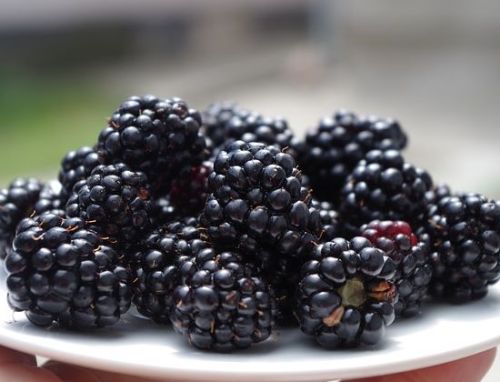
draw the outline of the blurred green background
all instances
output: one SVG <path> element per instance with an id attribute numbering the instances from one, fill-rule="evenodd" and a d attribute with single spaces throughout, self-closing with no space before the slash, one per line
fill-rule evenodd
<path id="1" fill-rule="evenodd" d="M 448 182 L 457 189 L 478 191 L 500 198 L 498 105 L 500 101 L 500 3 L 493 0 L 470 2 L 464 0 L 424 1 L 404 4 L 388 0 L 374 2 L 317 0 L 233 1 L 162 1 L 158 0 L 109 2 L 90 0 L 83 2 L 60 0 L 30 3 L 0 0 L 0 184 L 4 185 L 15 176 L 33 175 L 48 179 L 56 177 L 60 159 L 69 150 L 84 145 L 93 145 L 107 118 L 122 100 L 132 94 L 152 93 L 162 97 L 181 96 L 199 110 L 216 100 L 233 100 L 264 114 L 285 116 L 299 136 L 323 116 L 342 106 L 356 111 L 398 118 L 410 136 L 409 160 L 429 170 L 438 182 Z"/>

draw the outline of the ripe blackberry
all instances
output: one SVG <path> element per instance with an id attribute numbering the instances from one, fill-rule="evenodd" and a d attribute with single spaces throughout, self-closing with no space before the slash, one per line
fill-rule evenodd
<path id="1" fill-rule="evenodd" d="M 152 204 L 147 179 L 144 173 L 130 171 L 127 165 L 119 163 L 112 165 L 100 165 L 94 169 L 88 178 L 79 182 L 75 185 L 66 207 L 67 214 L 71 217 L 79 217 L 84 220 L 95 230 L 118 241 L 123 248 L 133 245 L 150 226 Z"/>
<path id="2" fill-rule="evenodd" d="M 341 190 L 347 178 L 358 163 L 369 151 L 376 149 L 384 150 L 391 149 L 401 150 L 406 146 L 407 140 L 406 136 L 398 122 L 394 120 L 381 118 L 373 116 L 359 116 L 352 112 L 340 110 L 334 113 L 333 117 L 323 118 L 316 129 L 307 133 L 305 143 L 300 143 L 300 147 L 294 147 L 299 165 L 310 178 L 312 187 L 319 198 L 334 202 L 338 202 Z"/>
<path id="3" fill-rule="evenodd" d="M 200 234 L 197 228 L 198 223 L 196 218 L 187 218 L 156 229 L 144 239 L 132 257 L 132 268 L 134 276 L 133 289 L 133 301 L 138 310 L 143 316 L 148 317 L 161 324 L 170 323 L 169 314 L 173 304 L 173 291 L 178 286 L 180 277 L 178 262 L 182 256 L 193 257 L 191 245 L 200 245 Z"/>
<path id="4" fill-rule="evenodd" d="M 129 270 L 119 265 L 120 255 L 95 233 L 86 229 L 84 221 L 78 218 L 64 219 L 61 215 L 61 211 L 50 211 L 34 217 L 21 220 L 13 244 L 13 250 L 6 259 L 8 298 L 9 304 L 14 311 L 24 311 L 28 319 L 37 326 L 48 326 L 58 322 L 62 327 L 74 328 L 98 327 L 111 325 L 117 322 L 122 314 L 130 307 Z"/>
<path id="5" fill-rule="evenodd" d="M 211 192 L 202 214 L 202 223 L 206 226 L 209 236 L 216 245 L 231 248 L 236 248 L 243 253 L 250 253 L 258 256 L 256 249 L 263 247 L 269 247 L 278 255 L 289 257 L 298 257 L 309 250 L 317 238 L 308 230 L 311 214 L 309 210 L 311 195 L 301 189 L 300 172 L 296 167 L 293 157 L 272 146 L 266 146 L 260 143 L 248 143 L 236 141 L 225 150 L 221 150 L 214 163 L 214 170 L 209 177 L 209 188 Z"/>
<path id="6" fill-rule="evenodd" d="M 168 187 L 172 179 L 176 178 L 183 169 L 200 164 L 205 156 L 205 138 L 198 132 L 202 123 L 200 113 L 188 106 L 186 102 L 178 98 L 167 99 L 163 100 L 151 95 L 141 97 L 133 96 L 124 101 L 112 116 L 107 127 L 100 133 L 97 146 L 98 153 L 114 163 L 126 163 L 132 170 L 144 172 L 154 183 L 157 188 Z"/>
<path id="7" fill-rule="evenodd" d="M 238 140 L 246 142 L 259 142 L 268 145 L 275 145 L 278 149 L 283 149 L 291 145 L 293 134 L 285 120 L 281 118 L 267 118 L 257 113 L 249 111 L 234 103 L 222 102 L 211 105 L 205 112 L 203 118 L 207 136 L 209 137 L 215 147 L 221 149 L 226 145 Z"/>
<path id="8" fill-rule="evenodd" d="M 362 227 L 362 236 L 366 237 L 376 247 L 382 250 L 394 261 L 397 266 L 397 271 L 393 281 L 395 284 L 399 295 L 399 299 L 395 306 L 396 317 L 402 316 L 409 317 L 417 315 L 421 312 L 421 305 L 426 299 L 428 290 L 432 277 L 432 267 L 430 263 L 430 249 L 428 244 L 424 241 L 419 240 L 408 223 L 401 221 L 374 221 Z"/>
<path id="9" fill-rule="evenodd" d="M 201 349 L 223 351 L 246 348 L 254 344 L 265 340 L 271 335 L 274 319 L 274 303 L 268 286 L 253 273 L 252 267 L 245 266 L 240 256 L 232 252 L 220 252 L 207 245 L 191 246 L 194 256 L 181 261 L 179 269 L 181 277 L 181 283 L 174 291 L 174 308 L 171 313 L 171 320 L 176 331 L 184 335 L 193 346 Z"/>
<path id="10" fill-rule="evenodd" d="M 187 176 L 180 178 L 173 179 L 169 194 L 172 205 L 181 213 L 189 215 L 190 214 L 199 214 L 206 202 L 208 194 L 208 177 L 213 167 L 213 163 L 207 161 L 200 165 L 191 168 Z"/>
<path id="11" fill-rule="evenodd" d="M 105 164 L 105 158 L 97 153 L 97 151 L 89 147 L 82 147 L 77 150 L 71 151 L 66 154 L 61 163 L 61 167 L 58 178 L 62 186 L 62 194 L 68 197 L 71 193 L 75 184 L 79 181 L 87 178 L 95 167 L 102 164 Z"/>
<path id="12" fill-rule="evenodd" d="M 412 226 L 419 227 L 424 218 L 426 210 L 426 194 L 432 187 L 433 183 L 429 174 L 425 171 L 405 162 L 399 151 L 391 150 L 384 151 L 374 150 L 367 154 L 350 175 L 342 191 L 340 210 L 341 215 L 346 223 L 345 226 L 348 232 L 355 235 L 359 234 L 359 227 L 374 220 L 400 220 L 408 222 Z"/>
<path id="13" fill-rule="evenodd" d="M 434 273 L 431 290 L 434 296 L 455 302 L 460 303 L 484 297 L 487 293 L 489 285 L 496 283 L 500 277 L 500 202 L 488 199 L 480 194 L 472 193 L 452 193 L 446 188 L 439 188 L 434 194 L 434 201 L 429 205 L 428 220 L 423 228 L 429 235 L 433 245 L 431 257 Z"/>
<path id="14" fill-rule="evenodd" d="M 152 208 L 151 217 L 152 227 L 159 227 L 172 222 L 179 218 L 180 214 L 176 208 L 172 204 L 168 195 L 163 197 L 159 197 L 152 200 Z"/>
<path id="15" fill-rule="evenodd" d="M 34 210 L 37 215 L 39 215 L 45 212 L 53 210 L 64 210 L 67 201 L 66 197 L 63 193 L 62 189 L 57 190 L 60 187 L 54 186 L 50 183 L 44 185 L 34 206 Z"/>
<path id="16" fill-rule="evenodd" d="M 340 238 L 318 245 L 313 254 L 312 260 L 306 262 L 302 268 L 298 291 L 298 299 L 297 316 L 303 332 L 314 337 L 321 346 L 328 348 L 349 347 L 363 345 L 373 345 L 379 342 L 383 337 L 385 330 L 395 319 L 394 304 L 397 299 L 396 287 L 389 281 L 395 275 L 396 264 L 381 250 L 372 246 L 368 239 L 361 237 L 355 237 L 350 241 Z"/>
<path id="17" fill-rule="evenodd" d="M 336 237 L 340 237 L 342 234 L 342 227 L 339 215 L 331 203 L 324 201 L 319 201 L 315 199 L 312 199 L 310 208 L 311 220 L 309 227 L 312 233 L 313 232 L 319 237 L 320 241 L 328 241 Z M 315 214 L 317 214 L 319 218 L 315 218 Z"/>
<path id="18" fill-rule="evenodd" d="M 34 206 L 38 199 L 43 186 L 43 184 L 37 180 L 32 178 L 17 178 L 5 189 L 0 190 L 0 258 L 4 259 L 7 254 L 10 250 L 11 245 L 17 224 L 24 218 L 32 214 L 34 210 Z"/>

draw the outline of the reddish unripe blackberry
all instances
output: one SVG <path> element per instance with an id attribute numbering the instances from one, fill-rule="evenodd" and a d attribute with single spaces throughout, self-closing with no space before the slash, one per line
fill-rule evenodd
<path id="1" fill-rule="evenodd" d="M 182 214 L 199 214 L 204 206 L 208 196 L 208 177 L 212 169 L 214 163 L 206 161 L 202 164 L 191 168 L 189 172 L 183 177 L 179 177 L 172 181 L 169 197 L 172 205 Z"/>
<path id="2" fill-rule="evenodd" d="M 128 166 L 119 163 L 112 165 L 101 165 L 95 168 L 89 177 L 79 182 L 74 186 L 73 193 L 69 199 L 65 210 L 69 217 L 79 217 L 87 222 L 93 229 L 102 234 L 117 240 L 122 248 L 127 248 L 134 244 L 151 226 L 151 213 L 152 205 L 148 180 L 144 173 L 131 171 Z"/>
<path id="3" fill-rule="evenodd" d="M 397 270 L 393 281 L 395 284 L 399 295 L 399 299 L 395 306 L 396 315 L 399 316 L 411 317 L 420 313 L 422 304 L 427 298 L 428 290 L 432 277 L 432 266 L 430 262 L 430 249 L 428 244 L 424 241 L 419 240 L 408 223 L 401 221 L 375 221 L 363 226 L 361 230 L 363 236 L 370 240 L 373 245 L 382 250 L 392 259 L 397 266 Z"/>
<path id="4" fill-rule="evenodd" d="M 133 302 L 141 314 L 152 319 L 158 323 L 164 324 L 170 322 L 169 315 L 173 305 L 173 292 L 180 282 L 179 261 L 185 257 L 189 258 L 193 256 L 192 246 L 201 246 L 200 232 L 197 228 L 198 223 L 196 218 L 185 218 L 153 230 L 139 245 L 131 258 L 131 267 L 134 275 L 133 290 Z"/>
<path id="5" fill-rule="evenodd" d="M 204 113 L 203 118 L 206 134 L 212 141 L 216 149 L 216 153 L 225 146 L 235 141 L 240 140 L 247 142 L 259 142 L 268 145 L 273 145 L 280 149 L 290 146 L 293 138 L 293 132 L 289 129 L 287 121 L 282 118 L 267 118 L 257 113 L 245 109 L 234 103 L 226 102 L 212 104 Z"/>
<path id="6" fill-rule="evenodd" d="M 170 182 L 186 169 L 200 164 L 206 154 L 205 150 L 206 146 L 205 138 L 199 132 L 202 123 L 200 113 L 194 109 L 190 108 L 186 102 L 178 98 L 166 99 L 160 99 L 151 95 L 146 95 L 141 97 L 133 96 L 124 101 L 111 117 L 108 125 L 100 134 L 97 146 L 98 153 L 113 163 L 126 163 L 132 170 L 144 172 L 151 180 L 155 189 L 168 189 Z"/>
<path id="7" fill-rule="evenodd" d="M 447 187 L 441 187 L 431 194 L 427 220 L 422 230 L 429 235 L 432 246 L 431 258 L 434 271 L 431 290 L 434 296 L 454 302 L 461 303 L 484 297 L 487 293 L 489 285 L 496 283 L 500 277 L 500 202 L 488 199 L 480 194 L 472 193 L 452 193 Z"/>
<path id="8" fill-rule="evenodd" d="M 114 324 L 129 309 L 131 294 L 129 288 L 130 279 L 129 270 L 119 265 L 121 255 L 96 233 L 86 229 L 84 221 L 78 218 L 63 218 L 63 211 L 47 211 L 38 216 L 21 220 L 13 244 L 13 250 L 6 258 L 8 301 L 14 311 L 24 311 L 28 319 L 37 326 L 49 326 L 56 322 L 63 327 L 74 328 L 100 327 Z"/>
<path id="9" fill-rule="evenodd" d="M 396 271 L 396 265 L 383 251 L 373 246 L 367 238 L 355 237 L 350 241 L 340 238 L 318 245 L 314 251 L 312 259 L 303 265 L 298 290 L 297 318 L 303 332 L 314 337 L 319 344 L 327 348 L 349 347 L 363 345 L 373 345 L 382 340 L 386 329 L 395 319 L 394 304 L 397 300 L 397 289 L 391 281 Z"/>
<path id="10" fill-rule="evenodd" d="M 235 349 L 242 349 L 263 341 L 271 335 L 274 319 L 274 301 L 268 286 L 265 282 L 256 275 L 253 266 L 244 264 L 242 258 L 234 252 L 221 252 L 206 244 L 192 245 L 193 257 L 186 257 L 180 261 L 179 269 L 181 277 L 181 282 L 174 292 L 174 307 L 171 313 L 171 320 L 176 331 L 184 335 L 193 346 L 201 349 L 221 351 L 229 351 Z"/>
<path id="11" fill-rule="evenodd" d="M 301 142 L 293 148 L 297 153 L 297 159 L 300 166 L 311 179 L 311 186 L 318 197 L 333 202 L 338 202 L 341 190 L 347 178 L 358 163 L 370 151 L 376 149 L 382 150 L 393 149 L 401 150 L 406 146 L 407 140 L 406 135 L 397 121 L 373 116 L 360 116 L 352 112 L 341 110 L 334 113 L 332 117 L 322 119 L 316 129 L 308 132 L 306 136 L 305 142 Z"/>
<path id="12" fill-rule="evenodd" d="M 91 173 L 93 169 L 99 165 L 107 163 L 102 153 L 100 154 L 92 148 L 88 147 L 82 147 L 78 149 L 68 152 L 63 159 L 61 163 L 61 167 L 58 178 L 62 186 L 62 194 L 68 197 L 71 193 L 75 184 L 79 181 L 87 178 Z"/>
<path id="13" fill-rule="evenodd" d="M 369 152 L 357 166 L 349 177 L 343 189 L 340 207 L 340 212 L 345 224 L 346 229 L 350 235 L 359 234 L 359 227 L 374 220 L 403 220 L 416 227 L 420 226 L 425 216 L 427 206 L 426 193 L 432 189 L 433 184 L 432 179 L 427 172 L 406 162 L 400 153 L 394 150 L 381 151 L 375 150 Z"/>
<path id="14" fill-rule="evenodd" d="M 24 218 L 29 216 L 33 213 L 35 205 L 39 197 L 41 191 L 43 187 L 43 183 L 33 178 L 17 178 L 7 188 L 0 190 L 0 258 L 4 259 L 10 249 L 13 237 L 18 223 Z"/>

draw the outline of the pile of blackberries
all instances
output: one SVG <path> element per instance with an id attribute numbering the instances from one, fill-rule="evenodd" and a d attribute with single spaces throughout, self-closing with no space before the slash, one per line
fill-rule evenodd
<path id="1" fill-rule="evenodd" d="M 302 140 L 294 136 L 284 118 L 269 118 L 231 103 L 212 104 L 202 115 L 179 98 L 163 99 L 148 95 L 126 99 L 114 112 L 93 147 L 83 147 L 69 153 L 63 158 L 57 182 L 43 183 L 34 179 L 18 179 L 0 193 L 0 255 L 5 261 L 9 305 L 15 311 L 23 311 L 33 324 L 46 327 L 55 325 L 73 330 L 108 326 L 118 322 L 131 306 L 155 323 L 170 325 L 196 348 L 223 351 L 245 348 L 269 338 L 281 326 L 298 326 L 325 348 L 368 346 L 378 343 L 395 320 L 418 315 L 429 298 L 461 303 L 484 297 L 500 276 L 500 203 L 475 193 L 454 193 L 446 186 L 435 186 L 429 173 L 406 162 L 402 154 L 408 139 L 398 121 L 341 111 L 324 120 Z"/>

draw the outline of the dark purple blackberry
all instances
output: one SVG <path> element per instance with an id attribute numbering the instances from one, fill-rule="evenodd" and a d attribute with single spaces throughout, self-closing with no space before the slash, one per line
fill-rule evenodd
<path id="1" fill-rule="evenodd" d="M 196 218 L 187 218 L 156 229 L 144 239 L 132 257 L 132 268 L 134 276 L 133 289 L 134 294 L 133 301 L 139 313 L 154 320 L 155 322 L 163 324 L 170 322 L 169 315 L 173 305 L 173 291 L 178 286 L 180 278 L 179 266 L 178 262 L 181 258 L 194 256 L 190 247 L 200 245 L 200 233 L 197 227 L 198 223 Z"/>
<path id="2" fill-rule="evenodd" d="M 221 149 L 225 146 L 237 140 L 241 140 L 247 142 L 259 142 L 268 145 L 274 145 L 281 150 L 291 145 L 293 137 L 293 132 L 289 129 L 288 124 L 283 118 L 267 118 L 257 113 L 249 111 L 234 103 L 226 102 L 222 102 L 211 105 L 205 112 L 203 118 L 207 136 L 211 139 L 215 148 Z"/>
<path id="3" fill-rule="evenodd" d="M 152 210 L 151 215 L 152 227 L 159 227 L 163 225 L 168 224 L 174 221 L 179 218 L 181 214 L 179 212 L 172 204 L 168 195 L 163 197 L 159 197 L 152 200 Z"/>
<path id="4" fill-rule="evenodd" d="M 86 179 L 90 174 L 94 168 L 106 162 L 103 156 L 98 154 L 97 151 L 89 147 L 82 147 L 77 150 L 71 151 L 66 154 L 61 163 L 61 167 L 58 178 L 62 186 L 61 194 L 69 196 L 72 191 L 74 186 L 78 181 Z"/>
<path id="5" fill-rule="evenodd" d="M 163 100 L 150 95 L 140 97 L 134 96 L 124 101 L 112 116 L 107 127 L 100 133 L 97 146 L 98 153 L 113 163 L 126 163 L 132 170 L 144 172 L 151 180 L 155 188 L 168 188 L 172 179 L 176 178 L 183 170 L 200 164 L 206 154 L 205 150 L 206 146 L 205 138 L 199 132 L 202 123 L 200 113 L 188 106 L 186 102 L 178 98 L 167 99 Z"/>
<path id="6" fill-rule="evenodd" d="M 96 231 L 119 241 L 119 245 L 124 248 L 134 245 L 151 226 L 151 212 L 152 206 L 148 181 L 144 173 L 131 171 L 125 164 L 116 164 L 112 165 L 101 165 L 95 168 L 87 179 L 78 182 L 73 189 L 73 193 L 69 199 L 65 210 L 69 217 L 80 217 Z"/>
<path id="7" fill-rule="evenodd" d="M 500 277 L 500 202 L 488 199 L 477 193 L 452 193 L 446 188 L 440 187 L 434 193 L 432 202 L 429 206 L 428 219 L 423 229 L 430 237 L 430 241 L 433 245 L 431 257 L 434 273 L 431 288 L 433 296 L 454 302 L 461 303 L 484 297 L 487 293 L 489 285 L 496 283 Z"/>
<path id="8" fill-rule="evenodd" d="M 129 288 L 130 279 L 128 270 L 118 264 L 121 256 L 97 234 L 85 228 L 85 222 L 78 218 L 63 219 L 60 211 L 50 211 L 34 217 L 25 219 L 19 224 L 13 244 L 13 251 L 6 257 L 6 268 L 9 274 L 7 282 L 9 304 L 13 310 L 25 312 L 28 319 L 37 326 L 49 326 L 56 322 L 64 327 L 74 328 L 101 327 L 111 325 L 117 322 L 122 314 L 128 310 L 131 296 Z"/>
<path id="9" fill-rule="evenodd" d="M 405 162 L 403 157 L 398 151 L 392 150 L 383 151 L 373 150 L 366 155 L 364 159 L 360 162 L 349 177 L 342 191 L 340 210 L 347 232 L 352 235 L 359 235 L 359 227 L 374 220 L 400 220 L 408 222 L 411 226 L 420 227 L 426 212 L 426 193 L 432 189 L 433 182 L 429 174 L 425 171 Z"/>
<path id="10" fill-rule="evenodd" d="M 302 191 L 300 173 L 296 167 L 293 157 L 272 146 L 266 146 L 260 143 L 248 143 L 237 141 L 219 153 L 214 163 L 214 170 L 209 177 L 209 188 L 211 192 L 202 214 L 202 222 L 208 230 L 208 235 L 216 245 L 231 248 L 236 248 L 243 253 L 258 254 L 257 248 L 267 247 L 279 256 L 300 257 L 311 248 L 317 237 L 308 230 L 310 223 L 310 193 Z"/>
<path id="11" fill-rule="evenodd" d="M 43 187 L 40 193 L 37 201 L 34 206 L 34 210 L 37 215 L 39 215 L 45 212 L 53 210 L 64 210 L 67 201 L 66 197 L 63 193 L 62 189 L 60 189 L 59 185 L 54 185 L 51 183 L 46 183 Z"/>
<path id="12" fill-rule="evenodd" d="M 242 261 L 241 257 L 232 252 L 220 252 L 207 245 L 200 244 L 191 247 L 194 257 L 186 257 L 180 264 L 179 270 L 182 282 L 174 291 L 174 308 L 171 313 L 171 320 L 176 331 L 184 335 L 193 346 L 201 349 L 221 351 L 227 351 L 235 349 L 242 349 L 263 341 L 271 335 L 274 319 L 274 301 L 267 284 L 253 274 L 252 266 L 247 267 Z"/>
<path id="13" fill-rule="evenodd" d="M 372 246 L 368 239 L 357 236 L 350 241 L 340 238 L 318 245 L 313 254 L 312 260 L 305 263 L 302 268 L 298 291 L 297 317 L 303 332 L 314 337 L 321 346 L 328 348 L 350 347 L 362 345 L 375 345 L 383 338 L 385 330 L 395 319 L 394 304 L 397 300 L 397 292 L 395 287 L 390 281 L 396 270 L 396 265 L 383 251 Z"/>
<path id="14" fill-rule="evenodd" d="M 183 177 L 177 178 L 173 180 L 169 194 L 170 200 L 172 204 L 180 213 L 188 215 L 199 214 L 204 206 L 208 195 L 208 177 L 212 170 L 213 166 L 212 162 L 205 161 L 203 164 L 191 168 L 189 172 Z"/>
<path id="15" fill-rule="evenodd" d="M 395 306 L 396 316 L 412 317 L 420 313 L 422 304 L 427 298 L 429 285 L 432 278 L 432 266 L 430 262 L 430 249 L 428 243 L 419 240 L 408 223 L 400 221 L 374 221 L 362 227 L 362 235 L 370 240 L 373 245 L 382 250 L 397 264 L 397 271 L 393 281 L 395 284 L 399 295 L 399 299 Z"/>
<path id="16" fill-rule="evenodd" d="M 24 218 L 29 216 L 33 213 L 35 204 L 43 187 L 43 183 L 33 178 L 17 178 L 7 188 L 0 190 L 0 258 L 4 259 L 10 249 L 13 237 L 18 223 Z"/>
<path id="17" fill-rule="evenodd" d="M 320 241 L 328 241 L 336 237 L 342 236 L 342 226 L 338 212 L 336 211 L 331 203 L 324 201 L 319 201 L 315 199 L 312 199 L 310 208 L 311 218 L 309 229 L 317 235 Z M 314 215 L 318 215 L 319 219 Z"/>
<path id="18" fill-rule="evenodd" d="M 403 149 L 406 145 L 408 139 L 397 121 L 373 116 L 360 116 L 350 111 L 337 111 L 332 117 L 322 119 L 316 129 L 307 133 L 305 142 L 294 148 L 297 153 L 297 160 L 302 170 L 311 178 L 311 187 L 319 198 L 333 202 L 338 202 L 341 190 L 347 178 L 358 163 L 371 150 Z"/>

